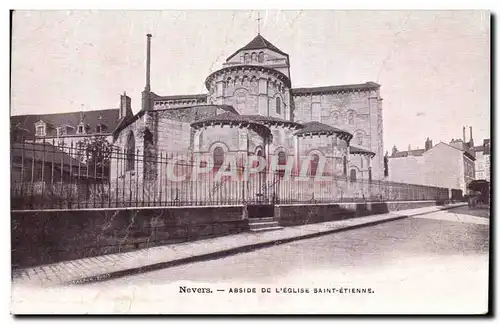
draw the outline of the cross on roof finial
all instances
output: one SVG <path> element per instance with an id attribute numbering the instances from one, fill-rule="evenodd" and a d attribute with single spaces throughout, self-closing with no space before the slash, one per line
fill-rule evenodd
<path id="1" fill-rule="evenodd" d="M 260 36 L 260 20 L 262 20 L 262 18 L 260 18 L 260 12 L 258 12 L 258 18 L 256 20 L 258 24 L 258 33 Z"/>

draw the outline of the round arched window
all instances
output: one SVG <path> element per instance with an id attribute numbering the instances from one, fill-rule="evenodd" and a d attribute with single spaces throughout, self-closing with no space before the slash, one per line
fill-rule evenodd
<path id="1" fill-rule="evenodd" d="M 277 114 L 281 114 L 281 99 L 280 97 L 276 97 L 276 112 Z"/>
<path id="2" fill-rule="evenodd" d="M 125 171 L 130 171 L 135 169 L 134 163 L 135 161 L 135 139 L 134 135 L 132 131 L 130 131 L 127 138 L 126 149 L 125 147 L 126 156 L 126 160 Z"/>
<path id="3" fill-rule="evenodd" d="M 264 61 L 264 53 L 262 52 L 260 52 L 258 56 L 258 61 L 259 63 L 263 63 Z"/>
<path id="4" fill-rule="evenodd" d="M 278 164 L 281 165 L 286 165 L 286 153 L 284 151 L 280 151 L 278 154 Z"/>
<path id="5" fill-rule="evenodd" d="M 250 55 L 247 53 L 245 53 L 244 56 L 244 63 L 250 63 Z"/>
<path id="6" fill-rule="evenodd" d="M 216 147 L 213 152 L 214 169 L 217 170 L 219 170 L 222 165 L 224 161 L 224 150 L 220 147 Z"/>
<path id="7" fill-rule="evenodd" d="M 352 112 L 350 112 L 348 116 L 348 123 L 352 125 L 353 123 L 354 125 L 354 113 Z"/>
<path id="8" fill-rule="evenodd" d="M 317 174 L 317 170 L 320 158 L 318 154 L 314 154 L 311 156 L 310 165 L 310 172 L 311 176 L 315 176 Z"/>
<path id="9" fill-rule="evenodd" d="M 264 155 L 263 150 L 259 148 L 259 150 L 258 148 L 255 155 L 259 157 L 263 157 Z M 255 168 L 259 167 L 260 161 L 261 163 L 261 159 L 259 158 L 258 160 L 254 161 L 253 166 Z"/>
<path id="10" fill-rule="evenodd" d="M 242 91 L 238 93 L 236 97 L 236 108 L 238 112 L 239 113 L 243 113 L 245 109 L 246 101 L 246 93 L 243 91 Z"/>
<path id="11" fill-rule="evenodd" d="M 285 166 L 287 162 L 287 159 L 286 154 L 284 151 L 280 151 L 278 154 L 278 165 L 281 166 Z M 282 176 L 282 174 L 283 176 L 285 171 L 284 168 L 279 168 L 278 170 L 278 174 Z"/>
<path id="12" fill-rule="evenodd" d="M 355 169 L 351 169 L 350 174 L 350 180 L 352 181 L 356 181 L 356 171 Z"/>

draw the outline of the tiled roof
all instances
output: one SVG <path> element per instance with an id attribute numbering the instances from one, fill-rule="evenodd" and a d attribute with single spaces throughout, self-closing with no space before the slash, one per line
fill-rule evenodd
<path id="1" fill-rule="evenodd" d="M 230 56 L 228 57 L 226 61 L 228 61 L 238 53 L 241 51 L 248 50 L 269 49 L 273 51 L 283 55 L 288 56 L 289 55 L 279 49 L 263 37 L 263 36 L 259 34 L 246 45 L 238 50 Z"/>
<path id="2" fill-rule="evenodd" d="M 270 136 L 272 131 L 262 123 L 254 120 L 246 116 L 237 114 L 230 112 L 225 113 L 203 119 L 199 121 L 192 123 L 191 126 L 192 128 L 197 129 L 208 126 L 217 125 L 222 125 L 237 126 L 246 125 L 252 129 L 266 136 Z"/>
<path id="3" fill-rule="evenodd" d="M 369 151 L 362 148 L 357 147 L 353 146 L 350 146 L 349 149 L 350 153 L 353 154 L 369 155 L 373 156 L 377 155 L 373 152 Z"/>
<path id="4" fill-rule="evenodd" d="M 379 84 L 372 82 L 366 82 L 362 84 L 339 85 L 329 86 L 316 87 L 300 88 L 295 88 L 291 89 L 292 94 L 295 95 L 307 94 L 326 93 L 345 91 L 364 90 L 376 90 L 380 88 Z"/>
<path id="5" fill-rule="evenodd" d="M 74 166 L 79 164 L 78 160 L 75 159 L 65 152 L 49 143 L 36 143 L 25 142 L 21 143 L 13 143 L 11 147 L 11 153 L 13 157 L 21 157 L 25 160 L 43 161 L 46 163 L 52 163 L 59 165 L 70 165 L 70 164 Z M 85 163 L 80 162 L 80 166 L 84 166 Z"/>
<path id="6" fill-rule="evenodd" d="M 56 127 L 64 126 L 68 125 L 74 128 L 73 133 L 68 133 L 69 136 L 75 133 L 81 120 L 81 112 L 71 112 L 69 113 L 41 114 L 39 115 L 21 115 L 11 116 L 11 127 L 17 127 L 25 129 L 34 134 L 36 133 L 35 127 L 35 123 L 41 120 L 45 122 L 49 126 L 46 131 L 48 136 L 56 136 Z M 103 133 L 110 133 L 117 127 L 119 120 L 119 109 L 107 109 L 103 110 L 83 111 L 84 120 L 84 124 L 88 125 L 87 134 L 91 134 L 96 133 L 98 124 L 103 124 L 107 126 L 103 131 Z"/>
<path id="7" fill-rule="evenodd" d="M 312 121 L 312 122 L 303 123 L 304 128 L 296 132 L 294 135 L 320 134 L 333 134 L 331 133 L 341 134 L 344 136 L 348 137 L 348 141 L 352 138 L 352 134 L 348 132 L 338 128 L 325 124 L 316 121 Z"/>
<path id="8" fill-rule="evenodd" d="M 200 123 L 225 121 L 244 122 L 250 121 L 248 120 L 250 119 L 246 118 L 245 118 L 241 115 L 231 112 L 227 112 L 220 114 L 203 119 L 196 122 L 194 123 Z"/>
<path id="9" fill-rule="evenodd" d="M 304 126 L 294 122 L 275 117 L 258 115 L 241 115 L 231 112 L 228 112 L 221 114 L 204 119 L 199 121 L 192 124 L 192 126 L 196 127 L 199 125 L 213 122 L 222 123 L 227 122 L 231 122 L 254 123 L 264 125 L 284 125 L 295 128 L 300 128 Z"/>
<path id="10" fill-rule="evenodd" d="M 181 95 L 177 95 L 161 96 L 154 94 L 153 99 L 154 100 L 202 100 L 206 100 L 208 95 L 209 94 L 197 94 Z"/>
<path id="11" fill-rule="evenodd" d="M 250 119 L 251 120 L 263 123 L 272 125 L 275 124 L 284 124 L 298 128 L 303 128 L 303 125 L 300 124 L 292 121 L 270 116 L 254 115 L 242 115 L 245 117 Z"/>

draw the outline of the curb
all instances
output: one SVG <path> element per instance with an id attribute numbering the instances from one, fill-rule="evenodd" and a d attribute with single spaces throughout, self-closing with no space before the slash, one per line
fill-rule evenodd
<path id="1" fill-rule="evenodd" d="M 426 212 L 412 215 L 402 215 L 391 218 L 380 220 L 339 228 L 313 233 L 301 235 L 284 239 L 275 240 L 240 246 L 224 250 L 198 255 L 183 258 L 169 261 L 161 262 L 143 266 L 110 272 L 105 274 L 96 275 L 74 280 L 63 282 L 66 284 L 84 284 L 94 282 L 101 282 L 137 274 L 160 270 L 189 263 L 205 261 L 217 259 L 241 253 L 249 252 L 268 247 L 289 243 L 295 241 L 312 238 L 345 231 L 355 229 L 366 227 L 409 218 L 415 216 L 432 213 L 437 211 L 461 207 L 461 206 L 452 206 L 433 211 Z"/>

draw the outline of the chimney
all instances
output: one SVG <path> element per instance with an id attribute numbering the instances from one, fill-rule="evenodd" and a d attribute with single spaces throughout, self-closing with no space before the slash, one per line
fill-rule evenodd
<path id="1" fill-rule="evenodd" d="M 151 58 L 151 39 L 152 35 L 151 34 L 147 34 L 147 43 L 146 64 L 146 82 L 144 90 L 142 93 L 142 110 L 150 110 L 151 106 L 150 94 L 151 90 L 150 78 Z"/>
<path id="2" fill-rule="evenodd" d="M 428 139 L 430 138 L 428 136 L 427 139 L 425 143 L 425 151 L 426 151 L 432 148 L 433 147 L 432 140 Z"/>
<path id="3" fill-rule="evenodd" d="M 151 39 L 152 35 L 151 34 L 147 34 L 147 47 L 146 66 L 146 80 L 145 91 L 149 92 L 150 90 L 151 92 L 150 81 L 150 77 L 151 57 Z"/>
<path id="4" fill-rule="evenodd" d="M 466 140 L 466 128 L 467 127 L 463 126 L 463 141 L 465 144 Z"/>
<path id="5" fill-rule="evenodd" d="M 120 104 L 119 115 L 119 119 L 125 118 L 127 116 L 132 114 L 131 103 L 131 99 L 125 92 L 121 95 L 120 96 Z"/>
<path id="6" fill-rule="evenodd" d="M 470 135 L 469 146 L 471 149 L 474 145 L 473 137 L 472 132 L 472 127 L 468 127 L 470 128 Z"/>

